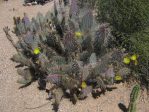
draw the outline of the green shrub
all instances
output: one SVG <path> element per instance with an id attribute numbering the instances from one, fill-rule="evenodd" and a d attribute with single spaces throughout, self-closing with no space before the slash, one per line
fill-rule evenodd
<path id="1" fill-rule="evenodd" d="M 133 69 L 135 70 L 137 78 L 140 79 L 141 82 L 149 88 L 149 66 L 148 68 L 149 62 L 149 15 L 149 0 L 99 0 L 97 4 L 97 18 L 100 23 L 102 22 L 106 22 L 110 23 L 113 28 L 112 31 L 113 38 L 111 40 L 109 48 L 110 47 L 115 47 L 126 48 L 127 52 L 139 54 L 139 61 L 138 65 L 132 68 Z"/>
<path id="2" fill-rule="evenodd" d="M 147 24 L 149 20 L 149 13 L 148 8 L 149 10 L 148 4 L 149 0 L 105 0 L 99 0 L 97 7 L 98 7 L 98 18 L 99 20 L 111 23 L 112 26 L 118 31 L 125 33 L 131 33 L 141 30 L 139 29 L 144 29 L 144 28 Z"/>
<path id="3" fill-rule="evenodd" d="M 140 55 L 139 58 L 139 63 L 137 68 L 135 68 L 135 70 L 138 74 L 138 76 L 140 79 L 143 85 L 145 85 L 149 90 L 149 27 L 144 30 L 136 33 L 135 32 L 132 36 L 131 34 L 130 42 L 131 41 L 133 45 L 131 49 L 132 49 L 133 52 L 135 52 Z"/>

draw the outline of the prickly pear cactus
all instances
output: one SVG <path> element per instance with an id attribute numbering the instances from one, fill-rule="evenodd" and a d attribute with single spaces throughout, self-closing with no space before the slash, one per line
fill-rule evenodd
<path id="1" fill-rule="evenodd" d="M 71 3 L 69 15 L 72 17 L 73 17 L 77 16 L 79 9 L 78 10 L 78 5 L 77 4 L 78 0 L 72 0 Z"/>
<path id="2" fill-rule="evenodd" d="M 33 71 L 31 69 L 27 68 L 26 69 L 22 70 L 24 69 L 18 69 L 17 71 L 20 76 L 23 76 L 19 79 L 18 80 L 17 82 L 25 86 L 26 85 L 32 82 L 33 78 L 32 73 L 33 75 Z"/>
<path id="3" fill-rule="evenodd" d="M 81 24 L 81 27 L 83 31 L 90 30 L 93 24 L 93 17 L 92 10 L 89 9 L 87 13 L 83 16 Z"/>
<path id="4" fill-rule="evenodd" d="M 89 93 L 98 92 L 106 92 L 107 88 L 109 89 L 108 85 L 112 85 L 114 83 L 113 78 L 115 76 L 114 63 L 118 56 L 118 61 L 121 61 L 121 52 L 115 53 L 112 48 L 112 51 L 107 53 L 108 40 L 110 39 L 110 33 L 109 26 L 105 24 L 98 25 L 99 24 L 94 25 L 96 20 L 93 12 L 94 12 L 93 8 L 95 4 L 95 0 L 86 0 L 86 3 L 84 3 L 82 8 L 77 5 L 82 1 L 75 0 L 71 0 L 70 8 L 67 4 L 69 0 L 60 1 L 60 5 L 57 4 L 56 0 L 54 0 L 54 12 L 48 11 L 45 16 L 41 13 L 38 13 L 37 16 L 31 19 L 24 14 L 23 22 L 21 18 L 14 18 L 15 28 L 14 32 L 17 36 L 19 41 L 15 45 L 15 43 L 9 34 L 9 29 L 6 27 L 4 30 L 8 39 L 11 42 L 18 52 L 19 53 L 12 57 L 12 61 L 21 64 L 17 66 L 23 69 L 17 71 L 22 77 L 18 82 L 26 86 L 36 80 L 38 80 L 39 87 L 47 91 L 46 84 L 50 82 L 54 85 L 55 89 L 49 89 L 49 95 L 52 99 L 52 90 L 54 96 L 56 109 L 58 109 L 63 93 L 68 95 L 75 105 L 78 99 L 83 99 L 87 97 Z M 119 72 L 123 75 L 129 74 L 124 74 L 126 69 L 124 69 Z M 64 7 L 61 5 L 64 1 Z M 97 26 L 100 28 L 96 29 Z"/>

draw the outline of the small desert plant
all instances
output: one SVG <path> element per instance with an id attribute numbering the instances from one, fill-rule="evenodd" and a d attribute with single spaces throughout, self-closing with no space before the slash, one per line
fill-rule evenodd
<path id="1" fill-rule="evenodd" d="M 130 97 L 130 101 L 128 109 L 128 112 L 136 112 L 136 107 L 137 101 L 139 97 L 140 90 L 140 86 L 138 84 L 134 86 L 131 93 Z"/>
<path id="2" fill-rule="evenodd" d="M 130 100 L 128 108 L 123 104 L 121 103 L 118 104 L 120 109 L 124 112 L 137 112 L 137 102 L 139 98 L 140 92 L 141 91 L 140 86 L 139 84 L 136 84 L 133 88 L 130 95 Z"/>

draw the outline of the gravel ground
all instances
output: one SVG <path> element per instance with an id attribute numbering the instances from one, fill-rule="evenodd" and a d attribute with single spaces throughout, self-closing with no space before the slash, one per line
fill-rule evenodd
<path id="1" fill-rule="evenodd" d="M 31 17 L 36 16 L 36 15 L 39 11 L 43 13 L 44 14 L 49 10 L 51 9 L 53 5 L 52 2 L 47 4 L 43 6 L 38 6 L 24 7 L 22 5 L 22 1 L 24 0 L 9 0 L 8 2 L 4 2 L 0 1 L 0 112 L 53 112 L 52 109 L 51 102 L 50 102 L 46 100 L 47 96 L 47 94 L 43 91 L 39 91 L 37 88 L 37 84 L 36 82 L 34 83 L 30 86 L 26 88 L 19 90 L 19 84 L 16 83 L 18 76 L 16 72 L 15 65 L 17 65 L 10 60 L 11 56 L 16 53 L 15 49 L 13 47 L 7 39 L 2 29 L 3 27 L 8 26 L 12 29 L 13 27 L 13 17 L 16 16 L 23 16 L 23 12 L 27 12 L 29 17 Z M 107 92 L 106 95 L 102 95 L 99 99 L 93 99 L 90 95 L 86 100 L 82 101 L 79 101 L 76 105 L 72 105 L 72 103 L 70 103 L 68 99 L 63 99 L 60 106 L 59 112 L 121 112 L 121 111 L 118 107 L 118 103 L 123 103 L 127 105 L 125 106 L 128 106 L 130 90 L 130 88 L 126 88 L 122 85 L 115 85 L 119 88 L 111 92 Z M 138 112 L 149 112 L 149 106 L 148 108 L 149 102 L 145 101 L 146 102 L 140 101 L 139 100 L 138 107 Z M 40 108 L 34 109 L 25 109 L 28 108 L 33 108 L 44 104 L 46 103 L 48 104 Z M 11 33 L 11 34 L 14 38 L 14 40 L 16 39 L 15 35 Z"/>

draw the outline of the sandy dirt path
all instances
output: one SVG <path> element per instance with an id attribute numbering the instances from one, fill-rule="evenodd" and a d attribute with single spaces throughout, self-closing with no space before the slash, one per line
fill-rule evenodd
<path id="1" fill-rule="evenodd" d="M 34 83 L 30 86 L 26 88 L 19 90 L 19 84 L 16 83 L 18 76 L 16 72 L 15 66 L 16 64 L 9 59 L 13 56 L 12 55 L 16 53 L 15 49 L 13 47 L 7 39 L 2 29 L 3 27 L 8 26 L 12 29 L 13 27 L 13 16 L 23 16 L 23 12 L 27 12 L 29 17 L 31 17 L 36 16 L 36 15 L 39 11 L 43 13 L 44 14 L 49 10 L 50 10 L 53 5 L 52 2 L 47 4 L 43 6 L 38 6 L 24 7 L 22 5 L 22 1 L 24 0 L 9 0 L 8 2 L 4 2 L 0 1 L 0 112 L 53 112 L 52 109 L 51 102 L 48 104 L 40 108 L 34 109 L 25 109 L 26 107 L 31 108 L 39 106 L 44 104 L 50 101 L 46 101 L 47 95 L 44 91 L 39 91 L 37 88 L 37 84 L 36 82 Z M 79 101 L 76 105 L 72 105 L 72 103 L 70 103 L 68 99 L 63 99 L 60 106 L 59 112 L 121 112 L 121 111 L 118 107 L 118 103 L 124 103 L 128 105 L 130 91 L 131 90 L 126 88 L 121 85 L 118 85 L 118 89 L 111 92 L 107 92 L 103 97 L 103 95 L 99 98 L 95 100 L 90 95 L 86 100 L 82 101 Z M 149 103 L 140 102 L 138 106 L 138 112 L 149 112 L 149 108 L 148 105 Z M 15 40 L 15 35 L 11 33 Z M 14 7 L 15 11 L 12 11 Z"/>

